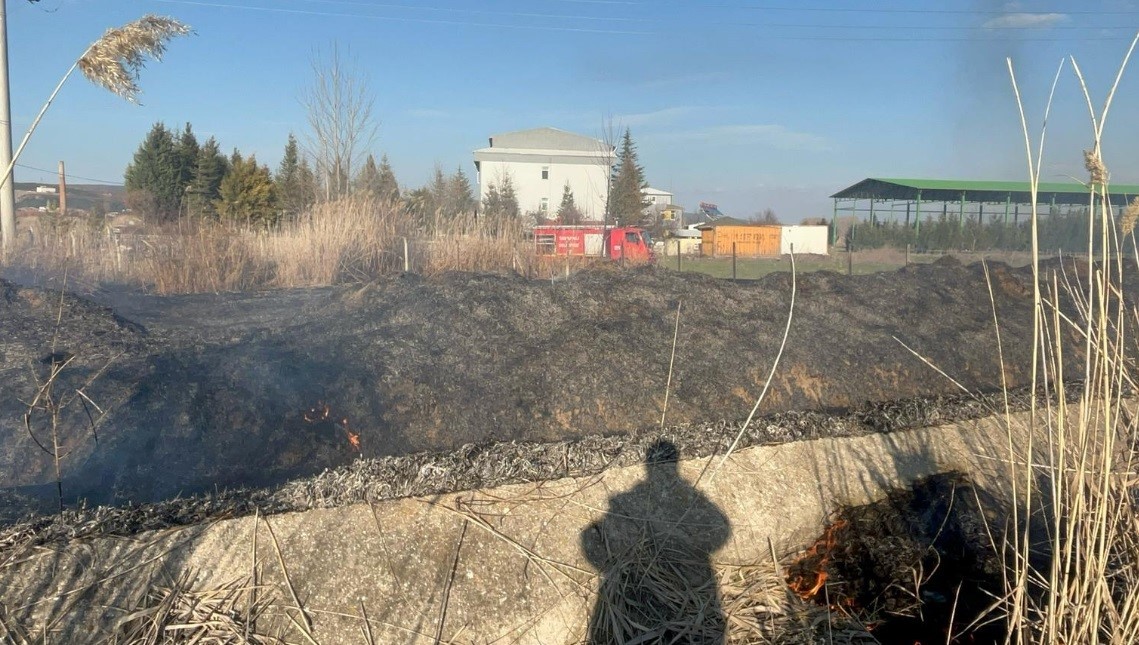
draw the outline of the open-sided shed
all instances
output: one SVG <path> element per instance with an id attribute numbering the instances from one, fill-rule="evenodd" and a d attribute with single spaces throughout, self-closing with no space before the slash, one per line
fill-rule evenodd
<path id="1" fill-rule="evenodd" d="M 832 195 L 835 221 L 842 215 L 853 215 L 871 222 L 903 220 L 919 228 L 923 217 L 937 215 L 956 218 L 962 223 L 973 218 L 983 222 L 985 216 L 1002 217 L 1003 221 L 1015 224 L 1031 210 L 1032 198 L 1031 187 L 1028 181 L 969 181 L 934 179 L 907 179 L 867 178 Z M 1036 203 L 1053 213 L 1087 208 L 1089 202 L 1089 186 L 1073 181 L 1069 182 L 1042 182 L 1038 184 Z M 1139 194 L 1139 185 L 1112 184 L 1109 198 L 1111 205 L 1122 209 Z"/>

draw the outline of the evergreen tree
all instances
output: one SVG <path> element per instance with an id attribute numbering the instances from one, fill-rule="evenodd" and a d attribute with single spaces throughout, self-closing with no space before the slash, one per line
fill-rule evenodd
<path id="1" fill-rule="evenodd" d="M 557 213 L 557 218 L 560 223 L 564 224 L 573 225 L 580 224 L 583 218 L 582 214 L 576 205 L 570 184 L 567 181 L 564 186 L 563 195 Z"/>
<path id="2" fill-rule="evenodd" d="M 610 213 L 618 225 L 635 225 L 641 221 L 644 209 L 649 205 L 642 192 L 648 187 L 643 168 L 639 165 L 635 145 L 632 141 L 630 131 L 626 129 L 613 173 L 610 192 Z"/>
<path id="3" fill-rule="evenodd" d="M 319 196 L 319 184 L 315 173 L 307 158 L 302 157 L 298 172 L 298 186 L 297 193 L 300 205 L 298 212 L 304 213 L 315 204 Z"/>
<path id="4" fill-rule="evenodd" d="M 380 179 L 379 184 L 379 195 L 381 199 L 392 201 L 400 199 L 400 192 L 396 178 L 385 153 L 382 157 L 379 168 Z"/>
<path id="5" fill-rule="evenodd" d="M 136 152 L 124 175 L 124 184 L 132 207 L 141 210 L 144 216 L 162 220 L 177 218 L 183 190 L 180 178 L 180 159 L 177 145 L 171 132 L 161 123 L 155 123 Z"/>
<path id="6" fill-rule="evenodd" d="M 297 217 L 313 204 L 315 197 L 315 178 L 306 161 L 301 158 L 296 137 L 290 132 L 286 145 L 275 179 L 279 206 L 287 217 Z"/>
<path id="7" fill-rule="evenodd" d="M 220 217 L 230 221 L 267 226 L 275 224 L 279 220 L 275 191 L 271 175 L 268 167 L 259 165 L 254 155 L 245 160 L 236 149 L 231 158 L 229 171 L 222 180 L 219 190 L 219 197 L 215 204 Z"/>
<path id="8" fill-rule="evenodd" d="M 484 215 L 493 220 L 514 220 L 520 218 L 521 211 L 510 175 L 506 174 L 502 179 L 501 186 L 497 186 L 493 183 L 488 186 L 488 191 L 483 204 Z"/>
<path id="9" fill-rule="evenodd" d="M 408 192 L 403 197 L 404 206 L 412 216 L 420 229 L 425 230 L 430 228 L 434 219 L 434 200 L 428 187 L 421 187 Z"/>
<path id="10" fill-rule="evenodd" d="M 513 219 L 518 219 L 521 215 L 521 209 L 513 186 L 512 177 L 508 174 L 504 176 L 500 190 L 500 194 L 502 202 L 502 212 L 504 216 Z"/>
<path id="11" fill-rule="evenodd" d="M 470 181 L 460 166 L 448 180 L 447 198 L 445 209 L 451 217 L 466 213 L 472 213 L 477 207 L 477 201 L 474 195 L 473 188 Z"/>
<path id="12" fill-rule="evenodd" d="M 182 190 L 180 197 L 185 200 L 185 189 L 192 184 L 196 173 L 200 148 L 199 144 L 192 130 L 191 124 L 187 122 L 182 133 L 179 138 L 176 146 L 177 150 L 179 170 L 179 183 Z"/>
<path id="13" fill-rule="evenodd" d="M 373 155 L 369 154 L 364 163 L 360 171 L 354 180 L 354 190 L 358 193 L 376 199 L 382 199 L 382 195 L 381 176 Z"/>
<path id="14" fill-rule="evenodd" d="M 448 194 L 448 183 L 447 178 L 439 164 L 435 164 L 432 180 L 427 188 L 431 196 L 432 204 L 431 212 L 438 212 L 446 216 L 450 213 L 443 212 L 447 208 Z"/>
<path id="15" fill-rule="evenodd" d="M 211 217 L 217 215 L 213 203 L 218 199 L 220 185 L 228 169 L 228 162 L 225 156 L 221 154 L 217 141 L 212 137 L 199 147 L 199 149 L 192 180 L 186 193 L 186 213 L 195 215 Z"/>

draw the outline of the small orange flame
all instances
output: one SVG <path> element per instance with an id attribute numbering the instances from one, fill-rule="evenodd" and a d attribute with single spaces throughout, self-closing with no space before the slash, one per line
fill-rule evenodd
<path id="1" fill-rule="evenodd" d="M 316 423 L 322 421 L 327 421 L 332 415 L 332 411 L 330 406 L 323 402 L 318 402 L 316 405 L 301 414 L 304 420 L 309 423 Z M 360 452 L 360 443 L 359 434 L 351 431 L 348 418 L 345 417 L 336 422 L 345 432 L 348 442 L 354 451 Z"/>
<path id="2" fill-rule="evenodd" d="M 838 520 L 826 528 L 822 537 L 796 560 L 796 564 L 803 565 L 804 572 L 791 575 L 788 584 L 791 590 L 802 599 L 807 600 L 814 598 L 825 585 L 828 577 L 826 566 L 830 560 L 831 552 L 837 544 L 836 533 L 847 526 L 846 520 Z"/>

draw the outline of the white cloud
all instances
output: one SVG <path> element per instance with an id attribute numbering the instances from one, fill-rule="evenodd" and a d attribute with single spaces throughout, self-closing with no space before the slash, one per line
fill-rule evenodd
<path id="1" fill-rule="evenodd" d="M 1044 29 L 1065 21 L 1069 18 L 1065 13 L 1032 13 L 1020 12 L 1018 13 L 1009 13 L 990 19 L 983 24 L 984 29 Z"/>
<path id="2" fill-rule="evenodd" d="M 626 127 L 641 127 L 664 124 L 672 122 L 678 118 L 695 112 L 696 108 L 685 106 L 676 106 L 643 113 L 628 114 L 616 116 L 613 120 L 616 125 Z"/>
<path id="3" fill-rule="evenodd" d="M 662 134 L 658 138 L 665 140 L 688 141 L 699 141 L 710 144 L 721 145 L 750 145 L 782 150 L 823 151 L 830 149 L 830 143 L 822 136 L 810 133 L 796 131 L 777 124 L 738 124 L 730 125 L 712 126 L 690 130 Z"/>
<path id="4" fill-rule="evenodd" d="M 732 74 L 726 71 L 709 71 L 707 72 L 697 72 L 689 74 L 683 74 L 672 76 L 664 76 L 640 81 L 637 86 L 642 89 L 670 89 L 675 90 L 690 89 L 694 85 L 725 82 L 731 80 Z"/>

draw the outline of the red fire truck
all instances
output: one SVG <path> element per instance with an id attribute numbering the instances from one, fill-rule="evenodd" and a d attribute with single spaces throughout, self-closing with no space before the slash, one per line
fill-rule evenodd
<path id="1" fill-rule="evenodd" d="M 606 257 L 610 259 L 646 262 L 654 262 L 655 258 L 651 239 L 647 231 L 638 227 L 627 227 L 595 225 L 541 225 L 534 227 L 533 232 L 537 253 L 541 255 L 591 257 Z"/>

